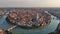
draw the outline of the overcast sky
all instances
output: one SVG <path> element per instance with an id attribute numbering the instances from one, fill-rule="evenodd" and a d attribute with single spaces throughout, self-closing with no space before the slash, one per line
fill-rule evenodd
<path id="1" fill-rule="evenodd" d="M 0 0 L 0 7 L 60 7 L 60 0 Z"/>

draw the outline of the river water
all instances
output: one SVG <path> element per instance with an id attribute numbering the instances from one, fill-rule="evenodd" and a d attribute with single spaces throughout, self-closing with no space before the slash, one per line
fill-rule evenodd
<path id="1" fill-rule="evenodd" d="M 55 31 L 55 30 L 60 22 L 60 20 L 58 19 L 56 19 L 58 18 L 48 13 L 50 15 L 51 15 L 51 23 L 45 27 L 43 28 L 37 29 L 39 28 L 35 29 L 31 29 L 29 30 L 18 27 L 12 30 L 11 32 L 14 34 L 47 34 L 51 32 Z M 4 29 L 5 30 L 12 26 L 14 26 L 6 21 L 6 17 L 8 16 L 8 12 L 0 18 L 0 28 Z"/>

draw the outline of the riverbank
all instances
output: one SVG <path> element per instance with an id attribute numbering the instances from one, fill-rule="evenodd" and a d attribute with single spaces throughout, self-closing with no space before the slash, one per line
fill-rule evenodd
<path id="1" fill-rule="evenodd" d="M 59 23 L 55 31 L 48 34 L 60 34 L 60 23 Z"/>
<path id="2" fill-rule="evenodd" d="M 8 11 L 6 9 L 0 9 L 0 18 Z"/>
<path id="3" fill-rule="evenodd" d="M 59 18 L 60 20 L 60 11 L 48 11 L 49 13 Z"/>

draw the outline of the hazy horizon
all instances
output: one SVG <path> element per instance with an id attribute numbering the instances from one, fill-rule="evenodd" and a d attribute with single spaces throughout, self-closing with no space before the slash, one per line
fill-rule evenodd
<path id="1" fill-rule="evenodd" d="M 60 7 L 60 0 L 0 0 L 0 7 Z"/>

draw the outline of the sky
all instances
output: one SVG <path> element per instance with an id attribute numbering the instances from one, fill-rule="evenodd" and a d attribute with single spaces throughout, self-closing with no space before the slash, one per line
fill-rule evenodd
<path id="1" fill-rule="evenodd" d="M 0 0 L 0 7 L 60 7 L 60 0 Z"/>

